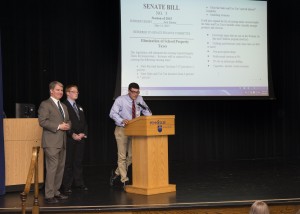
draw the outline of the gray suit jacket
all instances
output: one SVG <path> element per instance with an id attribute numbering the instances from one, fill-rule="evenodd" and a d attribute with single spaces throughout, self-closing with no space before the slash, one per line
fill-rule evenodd
<path id="1" fill-rule="evenodd" d="M 43 128 L 42 141 L 42 147 L 45 148 L 47 147 L 58 148 L 66 147 L 66 131 L 58 130 L 57 130 L 59 125 L 63 122 L 68 122 L 71 126 L 71 121 L 69 120 L 69 116 L 67 108 L 62 102 L 61 105 L 63 108 L 65 115 L 65 116 L 64 120 L 57 106 L 54 101 L 50 98 L 46 100 L 45 100 L 41 103 L 39 108 L 38 111 L 38 118 L 40 126 Z"/>

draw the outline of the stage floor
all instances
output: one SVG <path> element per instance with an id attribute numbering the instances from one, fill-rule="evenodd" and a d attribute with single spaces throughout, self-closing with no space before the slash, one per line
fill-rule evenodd
<path id="1" fill-rule="evenodd" d="M 94 210 L 103 211 L 111 211 L 170 209 L 178 208 L 197 207 L 237 206 L 246 205 L 251 205 L 254 200 L 263 200 L 270 204 L 278 204 L 289 203 L 300 204 L 300 160 L 291 160 L 287 161 L 279 160 L 249 160 L 245 161 L 223 162 L 214 162 L 199 164 L 170 163 L 169 176 L 170 180 L 170 184 L 176 184 L 176 192 L 148 196 L 126 193 L 120 188 L 111 188 L 109 185 L 109 177 L 113 166 L 104 165 L 98 166 L 85 166 L 84 172 L 86 183 L 89 189 L 87 192 L 75 189 L 69 199 L 62 203 L 51 205 L 45 203 L 44 198 L 43 191 L 40 192 L 39 202 L 41 212 L 76 211 L 90 211 Z M 7 192 L 4 196 L 0 196 L 0 213 L 6 213 L 20 211 L 20 192 Z M 33 203 L 33 192 L 30 192 L 27 202 L 27 207 L 31 207 Z"/>

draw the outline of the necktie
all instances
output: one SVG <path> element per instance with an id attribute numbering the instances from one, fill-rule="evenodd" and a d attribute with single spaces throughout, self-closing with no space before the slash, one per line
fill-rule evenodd
<path id="1" fill-rule="evenodd" d="M 60 104 L 60 101 L 58 101 L 58 108 L 63 118 L 64 118 L 64 114 L 62 108 Z"/>
<path id="2" fill-rule="evenodd" d="M 132 118 L 133 120 L 136 116 L 136 114 L 135 103 L 133 99 L 132 104 Z"/>
<path id="3" fill-rule="evenodd" d="M 78 119 L 80 119 L 79 111 L 77 107 L 75 101 L 73 104 L 73 107 Z"/>

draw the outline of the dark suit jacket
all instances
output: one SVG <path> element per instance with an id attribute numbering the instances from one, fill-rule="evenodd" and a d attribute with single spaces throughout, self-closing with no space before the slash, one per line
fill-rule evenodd
<path id="1" fill-rule="evenodd" d="M 61 105 L 64 108 L 65 118 L 62 117 L 60 112 L 57 106 L 54 101 L 50 98 L 41 103 L 39 108 L 38 111 L 38 118 L 40 126 L 43 128 L 42 140 L 42 144 L 43 148 L 49 147 L 56 148 L 61 148 L 66 146 L 66 131 L 58 130 L 57 130 L 59 125 L 63 122 L 71 123 L 68 112 L 67 108 L 62 102 Z"/>
<path id="2" fill-rule="evenodd" d="M 80 118 L 79 120 L 74 109 L 70 102 L 67 100 L 65 100 L 64 103 L 67 107 L 69 114 L 70 119 L 72 123 L 72 125 L 71 129 L 67 132 L 68 136 L 68 140 L 73 140 L 72 135 L 74 132 L 75 134 L 84 133 L 87 137 L 88 127 L 86 122 L 85 115 L 83 109 L 80 105 L 76 103 L 77 108 L 79 111 Z"/>

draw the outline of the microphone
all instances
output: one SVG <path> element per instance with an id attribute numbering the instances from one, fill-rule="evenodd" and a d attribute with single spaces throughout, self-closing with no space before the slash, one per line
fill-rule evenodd
<path id="1" fill-rule="evenodd" d="M 139 103 L 136 104 L 139 106 L 144 110 L 148 109 L 143 105 Z"/>
<path id="2" fill-rule="evenodd" d="M 152 113 L 148 106 L 142 105 L 141 103 L 137 103 L 137 105 L 141 107 L 143 110 L 147 110 L 151 113 Z"/>

